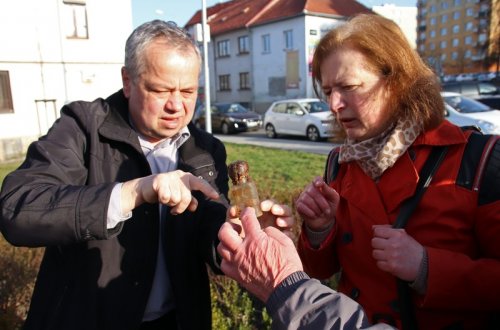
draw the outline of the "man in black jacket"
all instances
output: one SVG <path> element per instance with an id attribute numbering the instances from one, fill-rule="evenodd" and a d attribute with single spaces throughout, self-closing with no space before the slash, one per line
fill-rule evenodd
<path id="1" fill-rule="evenodd" d="M 126 41 L 125 64 L 122 70 L 123 89 L 105 99 L 98 99 L 92 102 L 73 102 L 63 107 L 60 117 L 46 135 L 30 146 L 25 160 L 20 167 L 5 178 L 0 197 L 0 231 L 13 245 L 46 247 L 24 329 L 211 329 L 210 294 L 206 263 L 219 273 L 216 250 L 218 230 L 226 218 L 228 185 L 225 148 L 218 139 L 189 125 L 196 102 L 201 59 L 197 48 L 186 33 L 174 24 L 156 20 L 146 23 L 136 29 Z"/>

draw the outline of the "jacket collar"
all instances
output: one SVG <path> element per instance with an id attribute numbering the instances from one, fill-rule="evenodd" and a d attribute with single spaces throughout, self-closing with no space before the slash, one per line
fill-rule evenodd
<path id="1" fill-rule="evenodd" d="M 137 133 L 134 131 L 129 122 L 129 112 L 128 101 L 123 93 L 123 89 L 113 94 L 106 99 L 106 103 L 108 106 L 108 114 L 99 129 L 99 132 L 102 136 L 112 140 L 126 143 L 134 147 L 134 149 L 142 154 L 142 150 L 139 142 Z"/>
<path id="2" fill-rule="evenodd" d="M 360 210 L 366 214 L 366 217 L 378 221 L 385 218 L 388 224 L 391 220 L 387 218 L 387 214 L 393 213 L 400 205 L 402 201 L 412 196 L 415 192 L 419 177 L 419 170 L 427 158 L 430 151 L 429 146 L 452 145 L 466 143 L 466 137 L 460 127 L 454 125 L 447 121 L 443 121 L 438 127 L 420 134 L 409 149 L 398 160 L 394 166 L 384 172 L 379 182 L 376 183 L 363 173 L 360 167 L 354 162 L 347 163 L 349 175 L 345 177 L 342 181 L 341 195 Z M 414 160 L 417 148 L 422 150 L 418 152 L 418 158 Z M 366 209 L 366 205 L 371 205 L 370 209 Z"/>

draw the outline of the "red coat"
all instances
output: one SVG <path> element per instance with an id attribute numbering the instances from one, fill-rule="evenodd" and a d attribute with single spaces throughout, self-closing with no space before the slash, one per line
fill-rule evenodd
<path id="1" fill-rule="evenodd" d="M 433 145 L 450 145 L 448 153 L 405 228 L 408 234 L 425 247 L 428 254 L 428 277 L 426 294 L 421 297 L 414 293 L 419 329 L 438 329 L 458 323 L 465 329 L 483 329 L 486 316 L 493 310 L 500 311 L 500 200 L 478 207 L 477 192 L 455 185 L 466 141 L 466 137 L 460 128 L 446 121 L 437 128 L 420 135 L 407 152 L 389 169 L 382 176 L 378 184 L 368 177 L 354 161 L 341 166 L 337 178 L 331 185 L 337 190 L 341 197 L 334 228 L 329 236 L 318 249 L 311 248 L 304 233 L 299 240 L 299 251 L 306 270 L 311 276 L 324 279 L 343 269 L 338 289 L 356 300 L 364 307 L 372 322 L 376 322 L 378 317 L 387 315 L 397 321 L 397 326 L 401 327 L 397 305 L 396 278 L 392 275 L 378 269 L 372 255 L 372 225 L 391 224 L 395 221 L 403 200 L 413 195 L 418 181 L 418 173 L 428 156 Z"/>

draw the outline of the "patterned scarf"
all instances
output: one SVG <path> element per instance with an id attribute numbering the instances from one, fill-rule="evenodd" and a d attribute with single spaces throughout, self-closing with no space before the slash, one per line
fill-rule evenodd
<path id="1" fill-rule="evenodd" d="M 352 161 L 356 161 L 363 171 L 374 180 L 378 180 L 385 170 L 393 166 L 399 158 L 415 140 L 422 130 L 421 126 L 409 119 L 401 119 L 378 136 L 367 140 L 355 143 L 352 139 L 347 138 L 345 144 L 341 146 L 339 154 L 339 163 L 344 163 Z"/>

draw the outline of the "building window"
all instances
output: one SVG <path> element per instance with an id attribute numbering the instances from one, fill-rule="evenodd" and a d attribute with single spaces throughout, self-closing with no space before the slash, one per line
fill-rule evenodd
<path id="1" fill-rule="evenodd" d="M 455 11 L 453 14 L 453 18 L 454 20 L 458 20 L 460 17 L 460 11 Z"/>
<path id="2" fill-rule="evenodd" d="M 425 32 L 422 32 L 421 34 L 420 32 L 419 39 L 423 41 L 426 39 L 426 35 Z"/>
<path id="3" fill-rule="evenodd" d="M 87 22 L 86 5 L 85 0 L 80 1 L 78 0 L 73 0 L 71 1 L 63 1 L 64 5 L 64 25 L 66 38 L 71 39 L 88 39 L 88 29 Z"/>
<path id="4" fill-rule="evenodd" d="M 230 44 L 229 40 L 224 40 L 217 42 L 217 56 L 220 57 L 226 57 L 230 56 Z"/>
<path id="5" fill-rule="evenodd" d="M 436 31 L 435 30 L 431 30 L 430 33 L 430 37 L 433 38 L 436 36 Z"/>
<path id="6" fill-rule="evenodd" d="M 238 38 L 238 48 L 239 54 L 245 54 L 249 53 L 250 49 L 249 42 L 249 37 L 247 36 L 243 36 Z"/>
<path id="7" fill-rule="evenodd" d="M 447 14 L 443 14 L 441 17 L 441 23 L 446 23 L 448 19 L 448 15 Z"/>
<path id="8" fill-rule="evenodd" d="M 230 75 L 228 74 L 226 75 L 219 75 L 219 90 L 222 91 L 230 91 Z"/>
<path id="9" fill-rule="evenodd" d="M 435 50 L 435 45 L 432 41 L 429 45 L 430 50 Z"/>
<path id="10" fill-rule="evenodd" d="M 9 72 L 7 71 L 0 71 L 0 113 L 12 113 L 14 112 L 13 107 L 13 103 L 11 91 Z"/>
<path id="11" fill-rule="evenodd" d="M 445 61 L 447 57 L 446 54 L 442 54 L 440 57 L 441 62 L 444 62 Z"/>
<path id="12" fill-rule="evenodd" d="M 452 60 L 457 60 L 458 58 L 458 52 L 452 52 L 451 56 Z"/>
<path id="13" fill-rule="evenodd" d="M 448 9 L 448 3 L 444 1 L 442 2 L 441 3 L 441 9 L 444 10 Z"/>
<path id="14" fill-rule="evenodd" d="M 457 38 L 453 38 L 452 42 L 452 46 L 454 47 L 458 47 L 459 45 L 459 39 Z"/>
<path id="15" fill-rule="evenodd" d="M 473 16 L 474 14 L 474 9 L 470 7 L 466 9 L 466 16 Z"/>
<path id="16" fill-rule="evenodd" d="M 441 49 L 445 49 L 447 46 L 447 41 L 444 40 L 440 42 L 440 47 Z"/>
<path id="17" fill-rule="evenodd" d="M 421 44 L 419 47 L 420 52 L 424 52 L 425 50 L 425 44 Z"/>
<path id="18" fill-rule="evenodd" d="M 453 33 L 456 34 L 460 32 L 460 26 L 458 25 L 454 25 L 452 29 Z"/>
<path id="19" fill-rule="evenodd" d="M 430 25 L 436 25 L 437 21 L 436 17 L 432 17 L 431 19 L 430 17 Z"/>
<path id="20" fill-rule="evenodd" d="M 250 77 L 248 72 L 241 72 L 239 73 L 240 81 L 240 90 L 249 90 L 250 88 Z"/>
<path id="21" fill-rule="evenodd" d="M 474 27 L 474 23 L 472 22 L 467 22 L 465 28 L 466 31 L 472 31 Z"/>
<path id="22" fill-rule="evenodd" d="M 473 55 L 472 54 L 471 50 L 466 50 L 464 56 L 465 58 L 469 58 Z"/>
<path id="23" fill-rule="evenodd" d="M 430 8 L 430 13 L 436 13 L 437 9 L 436 11 L 436 6 L 435 5 L 431 5 Z"/>
<path id="24" fill-rule="evenodd" d="M 441 36 L 443 36 L 447 35 L 447 28 L 442 28 L 440 32 Z"/>
<path id="25" fill-rule="evenodd" d="M 293 31 L 291 30 L 288 30 L 284 31 L 285 49 L 288 50 L 294 49 L 293 48 Z"/>
<path id="26" fill-rule="evenodd" d="M 269 53 L 271 52 L 270 35 L 268 34 L 264 34 L 266 35 L 262 35 L 262 45 L 263 53 Z"/>
<path id="27" fill-rule="evenodd" d="M 460 6 L 461 4 L 461 0 L 454 0 L 454 6 Z"/>
<path id="28" fill-rule="evenodd" d="M 464 42 L 466 45 L 471 45 L 472 43 L 472 36 L 466 36 Z"/>

